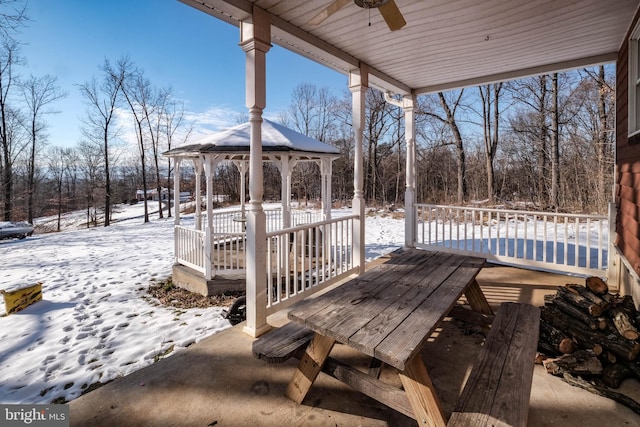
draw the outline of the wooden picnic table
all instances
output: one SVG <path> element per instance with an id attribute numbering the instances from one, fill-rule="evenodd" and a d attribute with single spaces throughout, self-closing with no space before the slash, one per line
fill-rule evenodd
<path id="1" fill-rule="evenodd" d="M 375 377 L 364 376 L 354 369 L 337 376 L 349 385 L 375 399 L 414 418 L 422 425 L 445 426 L 446 422 L 436 393 L 420 354 L 422 346 L 464 293 L 473 310 L 485 314 L 493 313 L 475 278 L 485 263 L 485 259 L 455 254 L 411 249 L 405 249 L 390 255 L 388 260 L 342 285 L 320 296 L 299 302 L 292 307 L 288 315 L 291 320 L 305 326 L 315 332 L 314 338 L 307 348 L 287 389 L 287 396 L 298 403 L 302 402 L 324 364 L 337 362 L 328 358 L 335 341 L 344 344 L 396 368 L 405 391 L 387 385 Z"/>

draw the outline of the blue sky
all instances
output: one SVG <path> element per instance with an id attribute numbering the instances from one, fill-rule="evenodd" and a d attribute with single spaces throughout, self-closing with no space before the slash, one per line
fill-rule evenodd
<path id="1" fill-rule="evenodd" d="M 239 33 L 237 28 L 175 0 L 28 0 L 28 15 L 31 21 L 18 37 L 26 45 L 21 49 L 28 64 L 18 71 L 25 76 L 57 75 L 59 86 L 68 93 L 66 98 L 56 103 L 55 108 L 61 113 L 47 117 L 49 145 L 68 146 L 75 145 L 80 138 L 80 118 L 84 115 L 85 106 L 76 86 L 100 75 L 99 66 L 106 58 L 113 62 L 126 54 L 140 68 L 155 86 L 173 88 L 175 96 L 185 101 L 186 110 L 213 126 L 224 127 L 234 125 L 239 114 L 246 113 L 244 82 L 244 53 L 238 45 Z M 275 117 L 289 105 L 293 88 L 302 83 L 312 83 L 319 87 L 327 87 L 338 97 L 347 87 L 347 77 L 279 47 L 274 46 L 267 55 L 267 103 L 266 116 Z"/>

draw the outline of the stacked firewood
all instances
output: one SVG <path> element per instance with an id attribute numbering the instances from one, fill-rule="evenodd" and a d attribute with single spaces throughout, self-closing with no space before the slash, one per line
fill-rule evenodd
<path id="1" fill-rule="evenodd" d="M 581 377 L 599 385 L 604 385 L 611 388 L 617 388 L 624 379 L 631 377 L 640 378 L 640 333 L 637 328 L 640 323 L 640 316 L 631 297 L 609 293 L 607 283 L 596 277 L 586 278 L 585 285 L 574 284 L 558 287 L 557 294 L 545 296 L 545 305 L 541 309 L 540 336 L 538 349 L 541 354 L 540 359 L 549 373 L 559 376 Z"/>

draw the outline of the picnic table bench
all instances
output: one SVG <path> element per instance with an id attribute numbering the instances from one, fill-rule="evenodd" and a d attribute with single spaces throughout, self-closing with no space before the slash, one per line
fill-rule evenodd
<path id="1" fill-rule="evenodd" d="M 445 426 L 446 422 L 436 392 L 420 355 L 421 346 L 448 314 L 461 296 L 465 295 L 472 309 L 484 315 L 493 314 L 475 278 L 484 264 L 484 259 L 445 253 L 406 249 L 399 254 L 392 254 L 388 261 L 321 296 L 302 301 L 292 307 L 289 316 L 292 322 L 256 340 L 253 347 L 254 356 L 270 362 L 281 362 L 294 355 L 301 360 L 285 394 L 300 404 L 321 370 L 388 406 L 427 425 Z M 500 309 L 483 350 L 487 351 L 474 371 L 478 378 L 470 377 L 455 413 L 451 418 L 452 425 L 482 425 L 480 421 L 490 422 L 491 417 L 467 416 L 485 408 L 479 407 L 486 394 L 486 387 L 490 388 L 496 401 L 505 393 L 526 397 L 515 399 L 525 407 L 516 417 L 526 419 L 532 374 L 520 375 L 519 369 L 533 370 L 533 356 L 530 357 L 532 339 L 523 344 L 522 336 L 537 332 L 537 323 L 531 331 L 535 318 L 529 309 L 515 310 L 510 305 Z M 396 368 L 404 389 L 397 388 L 378 380 L 377 375 L 369 375 L 330 357 L 329 353 L 337 341 Z M 509 372 L 505 377 L 517 377 L 524 385 L 523 391 L 503 388 L 515 386 L 517 380 L 500 384 L 501 372 Z M 474 419 L 472 424 L 466 423 L 466 419 Z"/>

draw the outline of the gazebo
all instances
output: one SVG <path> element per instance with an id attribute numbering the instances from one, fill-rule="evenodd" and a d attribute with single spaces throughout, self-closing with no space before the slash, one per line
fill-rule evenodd
<path id="1" fill-rule="evenodd" d="M 173 270 L 173 282 L 193 291 L 207 295 L 216 288 L 216 283 L 228 287 L 231 279 L 243 279 L 239 282 L 244 289 L 244 277 L 246 273 L 245 250 L 246 231 L 245 192 L 246 176 L 249 170 L 251 123 L 244 123 L 226 130 L 203 137 L 196 141 L 168 150 L 164 155 L 175 159 L 176 168 L 174 176 L 175 238 L 175 264 Z M 266 219 L 264 232 L 275 232 L 303 224 L 331 220 L 331 185 L 332 163 L 339 155 L 338 150 L 334 147 L 311 138 L 274 122 L 264 119 L 261 126 L 262 136 L 262 162 L 273 162 L 281 173 L 281 209 L 265 211 Z M 322 206 L 320 216 L 308 214 L 303 218 L 291 210 L 291 174 L 296 165 L 303 162 L 312 162 L 318 164 L 321 175 L 321 196 Z M 216 168 L 222 162 L 232 162 L 240 173 L 240 211 L 214 212 L 214 199 L 213 178 Z M 180 168 L 184 161 L 190 161 L 194 164 L 196 185 L 195 222 L 192 228 L 184 226 L 181 222 L 179 197 L 180 191 Z M 201 178 L 204 171 L 206 185 L 205 194 L 206 206 L 204 213 L 201 207 Z M 286 234 L 289 247 L 303 236 Z M 316 236 L 307 235 L 303 237 L 306 245 L 316 241 Z M 303 242 L 297 242 L 298 250 Z M 315 232 L 320 233 L 316 227 Z"/>

